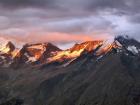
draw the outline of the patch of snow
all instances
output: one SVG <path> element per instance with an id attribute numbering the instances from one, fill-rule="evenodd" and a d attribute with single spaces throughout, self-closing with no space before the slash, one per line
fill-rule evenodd
<path id="1" fill-rule="evenodd" d="M 31 48 L 36 49 L 45 50 L 46 49 L 44 45 L 42 44 L 40 45 L 34 45 L 27 48 Z"/>
<path id="2" fill-rule="evenodd" d="M 57 53 L 55 53 L 57 54 L 52 57 L 48 58 L 48 62 L 52 62 L 53 61 L 58 60 L 64 57 L 69 59 L 79 57 L 77 56 L 81 56 L 79 55 L 85 50 L 83 49 L 78 50 L 80 51 L 76 51 L 70 52 L 69 50 L 65 51 L 61 51 Z"/>
<path id="3" fill-rule="evenodd" d="M 102 55 L 98 57 L 97 60 L 97 61 L 101 59 L 103 56 L 104 55 Z"/>
<path id="4" fill-rule="evenodd" d="M 2 53 L 6 53 L 10 51 L 10 48 L 7 48 L 6 45 L 0 45 L 0 50 Z"/>
<path id="5" fill-rule="evenodd" d="M 128 48 L 126 48 L 134 54 L 138 54 L 139 53 L 139 49 L 136 48 L 138 47 L 132 46 L 128 46 Z"/>
<path id="6" fill-rule="evenodd" d="M 34 57 L 30 57 L 26 52 L 25 55 L 28 59 L 27 63 L 28 62 L 34 62 L 38 60 Z"/>
<path id="7" fill-rule="evenodd" d="M 6 57 L 2 56 L 0 56 L 0 58 L 4 60 Z"/>
<path id="8" fill-rule="evenodd" d="M 34 57 L 29 57 L 28 60 L 28 62 L 35 62 L 36 60 L 36 58 Z"/>
<path id="9" fill-rule="evenodd" d="M 61 66 L 65 67 L 67 66 L 72 62 L 77 58 L 75 58 L 66 63 Z"/>
<path id="10" fill-rule="evenodd" d="M 120 47 L 121 47 L 123 46 L 119 43 L 121 42 L 116 41 L 114 42 Z"/>

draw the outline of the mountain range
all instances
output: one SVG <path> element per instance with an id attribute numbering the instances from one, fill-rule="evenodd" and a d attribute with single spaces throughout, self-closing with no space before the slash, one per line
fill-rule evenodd
<path id="1" fill-rule="evenodd" d="M 54 45 L 50 43 L 46 43 L 26 44 L 21 48 L 17 48 L 12 42 L 0 46 L 0 105 L 139 105 L 140 103 L 140 42 L 132 38 L 121 36 L 119 36 L 113 39 L 115 40 L 107 41 L 101 40 L 89 41 L 78 44 L 76 44 L 71 48 L 66 49 L 68 50 L 63 50 Z"/>

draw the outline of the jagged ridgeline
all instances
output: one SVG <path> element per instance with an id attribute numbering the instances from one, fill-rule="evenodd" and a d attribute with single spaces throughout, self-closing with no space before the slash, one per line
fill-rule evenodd
<path id="1" fill-rule="evenodd" d="M 140 43 L 134 39 L 128 37 L 118 36 L 112 41 L 102 41 L 104 40 L 89 41 L 74 45 L 73 47 L 66 50 L 61 50 L 56 46 L 50 43 L 25 44 L 22 48 L 18 49 L 15 45 L 10 42 L 0 48 L 0 105 L 139 105 L 140 103 Z"/>
<path id="2" fill-rule="evenodd" d="M 50 43 L 44 43 L 30 44 L 26 44 L 21 48 L 16 48 L 12 42 L 9 42 L 5 45 L 0 48 L 0 54 L 1 62 L 1 66 L 6 67 L 14 67 L 16 68 L 20 66 L 35 65 L 40 66 L 46 64 L 50 64 L 54 63 L 59 64 L 67 64 L 69 63 L 81 55 L 87 52 L 88 53 L 96 50 L 96 56 L 101 56 L 109 52 L 113 49 L 121 48 L 122 46 L 117 40 L 111 41 L 113 42 L 108 42 L 101 40 L 98 40 L 94 41 L 89 41 L 78 44 L 76 44 L 71 48 L 66 49 L 68 50 L 62 50 Z M 98 47 L 98 51 L 97 49 Z"/>

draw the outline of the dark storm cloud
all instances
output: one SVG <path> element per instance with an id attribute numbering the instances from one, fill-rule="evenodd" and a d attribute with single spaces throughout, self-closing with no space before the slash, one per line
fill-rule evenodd
<path id="1" fill-rule="evenodd" d="M 115 14 L 116 15 L 127 15 L 131 17 L 132 18 L 131 16 L 135 14 L 140 14 L 140 8 L 139 10 L 140 4 L 140 0 L 0 0 L 0 5 L 5 9 L 9 9 L 13 8 L 15 9 L 28 7 L 33 8 L 40 8 L 46 10 L 48 13 L 48 17 L 50 14 L 50 18 L 52 15 L 52 17 L 56 16 L 54 15 L 55 13 L 57 18 L 57 16 L 61 17 L 77 15 L 83 14 L 84 15 L 86 14 L 97 13 L 97 14 L 102 11 L 110 11 L 110 12 Z M 54 14 L 50 11 L 48 10 L 53 10 Z M 135 18 L 131 20 L 133 20 L 136 18 L 134 17 Z"/>
<path id="2" fill-rule="evenodd" d="M 25 6 L 31 7 L 35 7 L 50 8 L 55 9 L 59 7 L 67 9 L 83 9 L 94 10 L 98 9 L 111 8 L 115 8 L 119 9 L 120 7 L 120 9 L 125 8 L 129 6 L 128 2 L 131 2 L 130 0 L 0 0 L 0 3 L 1 5 L 6 7 L 6 8 L 10 7 L 14 8 L 21 7 L 27 7 Z M 135 3 L 135 1 L 139 3 L 138 1 L 134 0 Z M 130 3 L 132 4 L 134 2 Z"/>
<path id="3" fill-rule="evenodd" d="M 49 31 L 49 32 L 53 32 L 55 30 L 57 32 L 73 33 L 79 33 L 77 32 L 84 33 L 89 33 L 93 31 L 96 32 L 94 31 L 98 32 L 105 31 L 103 32 L 107 31 L 112 28 L 115 28 L 115 24 L 114 26 L 110 21 L 106 20 L 103 18 L 99 16 L 91 16 L 93 17 L 74 18 L 65 20 L 49 22 L 47 24 L 46 23 L 44 27 L 48 27 L 45 29 Z M 106 27 L 107 26 L 109 27 Z"/>
<path id="4" fill-rule="evenodd" d="M 52 8 L 57 7 L 55 3 L 55 0 L 0 0 L 0 5 L 8 9 L 8 8 L 12 8 L 16 9 L 17 8 L 32 7 L 41 7 L 39 8 L 46 6 L 48 8 Z"/>
<path id="5" fill-rule="evenodd" d="M 15 8 L 22 6 L 21 7 L 32 5 L 38 5 L 34 2 L 32 1 L 34 0 L 1 0 L 0 2 L 1 6 L 8 8 L 12 8 L 10 7 Z"/>
<path id="6" fill-rule="evenodd" d="M 88 8 L 89 10 L 98 9 L 103 9 L 101 10 L 106 9 L 111 9 L 109 8 L 113 9 L 117 8 L 121 8 L 127 5 L 125 5 L 125 0 L 91 0 L 91 2 L 89 4 Z"/>
<path id="7" fill-rule="evenodd" d="M 116 34 L 131 31 L 135 31 L 135 37 L 136 35 L 138 39 L 139 37 L 138 33 L 139 35 L 140 21 L 140 0 L 0 0 L 0 32 L 8 34 L 8 35 L 12 33 L 15 34 L 19 34 L 23 35 L 31 31 L 46 32 L 51 32 L 66 33 L 70 34 L 75 35 L 75 33 L 81 34 L 94 33 L 98 34 L 98 35 L 106 33 L 109 34 L 111 33 Z"/>
<path id="8" fill-rule="evenodd" d="M 135 14 L 137 15 L 130 16 L 128 17 L 129 21 L 137 24 L 138 23 L 140 23 L 140 14 Z"/>
<path id="9" fill-rule="evenodd" d="M 140 12 L 140 8 L 139 10 L 140 4 L 140 0 L 0 0 L 0 5 L 4 8 L 6 9 L 11 8 L 9 9 L 14 8 L 14 9 L 21 8 L 29 7 L 32 8 L 41 8 L 49 12 L 49 10 L 52 10 L 57 11 L 58 14 L 60 12 L 61 16 L 67 16 L 68 14 L 72 16 L 74 14 L 80 14 L 81 12 L 90 13 L 97 13 L 101 11 L 108 11 L 113 12 L 117 15 L 123 15 L 125 14 L 130 15 L 135 14 L 139 12 Z M 62 15 L 61 13 L 62 11 L 63 13 Z"/>
<path id="10" fill-rule="evenodd" d="M 109 8 L 126 9 L 132 9 L 132 10 L 140 6 L 140 1 L 138 0 L 0 0 L 0 4 L 5 6 L 8 7 L 12 7 L 16 8 L 22 6 L 20 7 L 28 6 L 32 7 L 35 6 L 39 7 L 39 6 L 41 7 L 46 6 L 46 8 L 51 7 L 49 8 L 60 7 L 68 8 L 70 9 L 75 8 L 80 9 L 82 8 L 92 10 L 97 8 L 100 9 Z"/>

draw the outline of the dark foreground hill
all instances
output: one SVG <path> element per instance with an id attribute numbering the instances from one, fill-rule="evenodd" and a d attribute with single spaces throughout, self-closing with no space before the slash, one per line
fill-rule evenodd
<path id="1" fill-rule="evenodd" d="M 97 53 L 101 46 L 99 46 L 95 49 L 89 52 L 85 51 L 78 57 L 73 60 L 66 65 L 55 62 L 50 63 L 39 66 L 35 66 L 24 65 L 16 69 L 11 67 L 6 68 L 2 67 L 0 69 L 0 105 L 140 105 L 140 60 L 139 49 L 140 44 L 135 40 L 131 40 L 123 37 L 119 37 L 115 39 L 123 46 L 119 48 L 114 47 L 106 53 L 102 54 L 104 55 L 97 56 Z"/>

